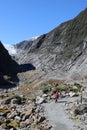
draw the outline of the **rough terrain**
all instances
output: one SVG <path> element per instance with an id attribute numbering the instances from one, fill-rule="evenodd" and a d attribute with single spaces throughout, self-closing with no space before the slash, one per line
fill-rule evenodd
<path id="1" fill-rule="evenodd" d="M 14 44 L 14 48 L 16 53 L 11 57 L 8 53 L 0 42 L 0 47 L 2 51 L 0 54 L 0 83 L 6 83 L 13 81 L 17 84 L 12 90 L 12 86 L 6 86 L 2 87 L 3 89 L 0 94 L 0 128 L 4 130 L 8 129 L 11 130 L 51 130 L 49 129 L 56 130 L 87 130 L 87 29 L 87 9 L 83 10 L 78 16 L 71 20 L 63 23 L 48 33 L 40 36 L 34 39 L 26 40 L 15 45 Z M 63 98 L 58 99 L 58 103 L 54 103 L 53 96 L 56 91 L 62 92 Z M 86 96 L 81 95 L 85 91 Z M 81 102 L 77 99 L 81 96 Z M 16 77 L 13 76 L 14 73 Z"/>

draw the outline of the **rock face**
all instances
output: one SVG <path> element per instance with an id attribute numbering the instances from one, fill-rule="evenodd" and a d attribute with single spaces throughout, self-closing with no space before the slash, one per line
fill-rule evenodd
<path id="1" fill-rule="evenodd" d="M 82 68 L 86 68 L 87 54 L 87 14 L 87 9 L 83 10 L 78 16 L 71 20 L 67 22 L 63 23 L 59 26 L 57 27 L 53 30 L 46 34 L 44 34 L 40 36 L 35 39 L 27 41 L 27 40 L 15 45 L 15 46 L 18 51 L 17 55 L 15 56 L 18 63 L 19 61 L 20 65 L 22 63 L 32 63 L 36 68 L 37 69 L 39 68 L 46 71 L 62 70 L 64 72 L 68 71 L 72 76 L 74 72 L 77 74 L 77 72 L 82 74 L 85 75 L 86 75 L 87 71 L 84 72 L 85 69 Z"/>
<path id="2" fill-rule="evenodd" d="M 14 84 L 14 81 L 19 79 L 17 79 L 18 64 L 13 60 L 12 59 L 10 55 L 9 56 L 8 52 L 4 47 L 0 41 L 0 85 Z"/>
<path id="3" fill-rule="evenodd" d="M 78 76 L 77 72 L 82 74 L 85 75 L 87 71 L 82 68 L 86 68 L 87 54 L 87 14 L 87 9 L 83 10 L 78 16 L 71 20 L 67 22 L 63 23 L 59 26 L 57 27 L 53 30 L 46 34 L 44 34 L 34 39 L 32 39 L 28 41 L 27 40 L 15 45 L 15 46 L 17 50 L 17 54 L 15 55 L 16 59 L 17 62 L 22 63 L 30 63 L 35 66 L 36 69 L 40 68 L 41 69 L 46 71 L 61 70 L 64 72 L 68 71 L 71 75 L 73 78 L 73 73 L 75 72 Z M 83 71 L 85 70 L 85 72 Z M 77 76 L 76 77 L 77 79 Z"/>

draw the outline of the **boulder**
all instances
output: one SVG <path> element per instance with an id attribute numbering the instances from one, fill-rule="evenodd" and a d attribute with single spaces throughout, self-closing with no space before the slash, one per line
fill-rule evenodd
<path id="1" fill-rule="evenodd" d="M 40 104 L 44 102 L 44 98 L 37 96 L 36 100 L 36 104 Z"/>
<path id="2" fill-rule="evenodd" d="M 75 96 L 76 94 L 74 92 L 70 92 L 69 95 L 71 97 Z"/>

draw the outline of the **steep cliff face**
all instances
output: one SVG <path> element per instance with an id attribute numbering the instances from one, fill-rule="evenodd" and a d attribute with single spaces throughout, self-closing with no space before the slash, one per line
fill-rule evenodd
<path id="1" fill-rule="evenodd" d="M 14 84 L 15 80 L 17 80 L 17 74 L 18 68 L 18 64 L 13 60 L 12 59 L 8 52 L 4 47 L 2 43 L 0 41 L 0 85 Z"/>
<path id="2" fill-rule="evenodd" d="M 72 72 L 73 71 L 71 70 L 80 72 L 80 65 L 82 69 L 83 67 L 82 62 L 86 63 L 87 49 L 87 9 L 83 10 L 78 16 L 71 20 L 67 22 L 63 23 L 59 26 L 57 27 L 53 30 L 46 34 L 44 34 L 33 40 L 25 41 L 16 45 L 18 52 L 16 56 L 16 60 L 20 63 L 32 63 L 37 69 L 39 68 L 46 71 L 52 71 L 57 70 L 68 71 Z M 83 73 L 83 68 L 82 71 Z M 86 64 L 85 65 L 86 67 Z"/>

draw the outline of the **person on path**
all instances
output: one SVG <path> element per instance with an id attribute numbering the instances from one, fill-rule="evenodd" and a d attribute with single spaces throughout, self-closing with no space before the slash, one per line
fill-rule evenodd
<path id="1" fill-rule="evenodd" d="M 59 95 L 58 90 L 54 95 L 55 103 L 56 103 L 59 97 Z"/>

